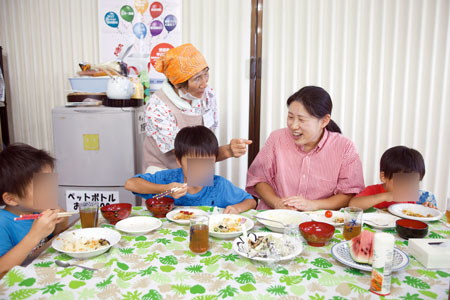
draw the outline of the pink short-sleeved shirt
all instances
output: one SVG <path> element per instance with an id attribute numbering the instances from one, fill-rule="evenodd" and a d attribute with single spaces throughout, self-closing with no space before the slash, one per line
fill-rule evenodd
<path id="1" fill-rule="evenodd" d="M 314 200 L 328 198 L 339 193 L 350 194 L 358 194 L 364 187 L 362 164 L 355 146 L 352 141 L 338 133 L 326 131 L 316 148 L 306 154 L 295 142 L 289 130 L 285 128 L 274 131 L 270 136 L 248 170 L 246 189 L 249 193 L 259 197 L 255 190 L 255 184 L 262 182 L 268 183 L 274 190 L 277 195 L 282 198 L 301 195 L 308 199 Z M 257 209 L 271 209 L 264 201 L 260 201 Z"/>

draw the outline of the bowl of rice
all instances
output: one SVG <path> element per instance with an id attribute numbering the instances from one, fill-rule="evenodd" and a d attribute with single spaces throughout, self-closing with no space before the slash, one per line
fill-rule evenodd
<path id="1" fill-rule="evenodd" d="M 82 259 L 97 256 L 104 253 L 120 241 L 121 237 L 120 233 L 114 230 L 106 228 L 85 228 L 76 230 L 64 232 L 55 238 L 52 243 L 53 248 L 58 251 L 66 254 L 74 258 L 78 258 Z"/>

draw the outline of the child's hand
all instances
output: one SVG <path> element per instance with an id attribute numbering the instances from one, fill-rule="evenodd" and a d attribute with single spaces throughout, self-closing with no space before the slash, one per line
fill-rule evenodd
<path id="1" fill-rule="evenodd" d="M 57 218 L 56 224 L 59 224 L 65 220 L 65 218 L 63 217 L 61 218 Z M 63 209 L 59 208 L 55 209 L 56 213 L 65 212 Z"/>
<path id="2" fill-rule="evenodd" d="M 168 183 L 169 189 L 177 188 L 179 189 L 175 192 L 173 192 L 170 194 L 173 198 L 177 199 L 187 194 L 187 184 L 180 183 L 176 182 L 174 182 L 169 184 Z"/>
<path id="3" fill-rule="evenodd" d="M 237 207 L 234 205 L 230 205 L 226 207 L 223 212 L 225 214 L 239 214 L 241 212 L 238 207 Z"/>
<path id="4" fill-rule="evenodd" d="M 437 207 L 431 202 L 425 202 L 421 204 L 423 205 L 423 206 L 432 208 L 437 209 Z"/>
<path id="5" fill-rule="evenodd" d="M 51 234 L 54 230 L 58 220 L 57 213 L 55 210 L 51 210 L 47 209 L 49 210 L 45 210 L 39 218 L 33 222 L 33 224 L 30 230 L 30 234 L 39 238 L 39 240 L 40 240 L 46 237 Z"/>

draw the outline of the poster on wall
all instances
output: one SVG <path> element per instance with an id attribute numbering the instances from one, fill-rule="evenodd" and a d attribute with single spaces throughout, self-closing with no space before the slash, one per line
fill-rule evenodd
<path id="1" fill-rule="evenodd" d="M 139 75 L 142 82 L 148 82 L 145 87 L 152 92 L 158 90 L 165 78 L 164 75 L 155 70 L 155 64 L 157 59 L 168 50 L 181 44 L 182 0 L 160 0 L 156 1 L 146 0 L 99 0 L 99 31 L 100 61 L 104 62 L 119 59 L 131 45 L 130 51 L 124 59 L 128 66 L 130 76 Z"/>

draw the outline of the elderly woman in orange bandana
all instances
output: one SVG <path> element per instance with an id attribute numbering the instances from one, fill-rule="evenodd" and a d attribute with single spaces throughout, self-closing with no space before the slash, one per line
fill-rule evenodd
<path id="1" fill-rule="evenodd" d="M 167 77 L 161 88 L 151 96 L 146 107 L 147 135 L 144 141 L 144 170 L 148 173 L 154 173 L 160 170 L 178 168 L 174 152 L 174 142 L 177 134 L 181 128 L 189 126 L 203 125 L 214 131 L 218 126 L 218 117 L 216 96 L 212 88 L 208 86 L 209 74 L 209 68 L 202 54 L 192 44 L 185 44 L 170 50 L 158 60 L 155 69 Z M 251 141 L 244 139 L 232 139 L 229 144 L 220 147 L 218 161 L 233 157 L 240 157 L 246 153 L 247 146 Z"/>

